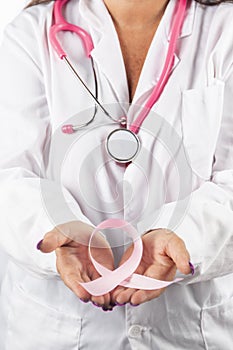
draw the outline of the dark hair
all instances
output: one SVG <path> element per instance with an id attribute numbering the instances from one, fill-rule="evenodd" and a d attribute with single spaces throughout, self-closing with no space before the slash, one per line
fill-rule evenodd
<path id="1" fill-rule="evenodd" d="M 197 2 L 204 5 L 217 5 L 224 2 L 231 2 L 232 4 L 233 0 L 194 0 Z M 26 7 L 26 8 L 32 6 L 39 4 L 43 4 L 48 3 L 52 1 L 57 1 L 55 0 L 32 0 Z"/>

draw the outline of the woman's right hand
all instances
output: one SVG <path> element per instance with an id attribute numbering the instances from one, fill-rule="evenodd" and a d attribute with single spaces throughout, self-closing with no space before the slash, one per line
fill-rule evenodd
<path id="1" fill-rule="evenodd" d="M 102 296 L 92 296 L 78 283 L 83 282 L 88 282 L 99 277 L 99 275 L 92 263 L 89 256 L 88 249 L 88 244 L 90 236 L 94 228 L 91 226 L 80 221 L 72 221 L 59 225 L 49 232 L 45 234 L 43 241 L 39 245 L 39 249 L 44 253 L 56 252 L 57 260 L 57 269 L 66 286 L 70 288 L 77 296 L 77 297 L 86 302 L 91 301 L 107 309 L 111 308 L 110 303 L 110 292 Z M 92 246 L 92 255 L 98 262 L 107 268 L 113 270 L 114 268 L 114 261 L 112 251 L 107 241 L 101 234 L 97 234 L 93 237 Z"/>

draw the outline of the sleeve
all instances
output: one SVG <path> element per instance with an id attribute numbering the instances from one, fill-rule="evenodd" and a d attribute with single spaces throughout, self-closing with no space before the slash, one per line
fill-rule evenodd
<path id="1" fill-rule="evenodd" d="M 87 218 L 83 215 L 78 204 L 67 190 L 58 183 L 47 179 L 44 171 L 48 155 L 51 132 L 50 114 L 47 102 L 42 70 L 40 66 L 40 51 L 37 43 L 41 41 L 38 34 L 38 22 L 36 28 L 35 19 L 26 12 L 7 27 L 0 53 L 0 119 L 1 123 L 0 136 L 0 246 L 14 261 L 31 272 L 43 277 L 57 275 L 55 253 L 43 254 L 35 248 L 37 243 L 43 238 L 44 234 L 58 224 L 74 220 L 80 220 L 86 223 L 91 224 Z"/>
<path id="2" fill-rule="evenodd" d="M 221 126 L 215 151 L 211 177 L 209 181 L 205 181 L 199 188 L 191 193 L 190 198 L 185 198 L 179 202 L 171 202 L 164 205 L 161 216 L 154 215 L 154 217 L 160 217 L 151 224 L 151 218 L 143 219 L 138 225 L 139 232 L 145 232 L 152 229 L 163 228 L 167 228 L 175 232 L 179 237 L 183 239 L 190 254 L 191 260 L 194 264 L 196 268 L 195 276 L 186 278 L 182 283 L 191 283 L 203 281 L 228 274 L 233 273 L 233 208 L 233 111 L 232 107 L 233 85 L 233 68 L 231 72 L 225 82 L 224 97 L 224 103 Z M 174 228 L 172 217 L 175 211 L 182 220 Z M 185 207 L 186 213 L 183 212 Z"/>

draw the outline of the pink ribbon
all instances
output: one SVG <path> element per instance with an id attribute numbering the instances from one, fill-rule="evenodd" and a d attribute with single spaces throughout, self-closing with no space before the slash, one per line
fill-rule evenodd
<path id="1" fill-rule="evenodd" d="M 119 285 L 129 288 L 148 290 L 154 290 L 163 288 L 184 279 L 182 278 L 177 278 L 172 281 L 163 281 L 134 273 L 140 263 L 143 252 L 143 246 L 141 238 L 135 228 L 130 224 L 123 220 L 117 219 L 108 219 L 99 224 L 92 233 L 92 234 L 89 240 L 89 246 L 88 246 L 90 258 L 95 268 L 101 277 L 89 282 L 81 283 L 79 284 L 92 295 L 97 296 L 103 295 L 111 291 Z M 93 257 L 91 253 L 91 246 L 92 240 L 95 234 L 102 229 L 106 229 L 109 228 L 121 228 L 129 234 L 134 243 L 134 248 L 131 255 L 127 261 L 113 271 L 106 268 L 97 262 Z"/>

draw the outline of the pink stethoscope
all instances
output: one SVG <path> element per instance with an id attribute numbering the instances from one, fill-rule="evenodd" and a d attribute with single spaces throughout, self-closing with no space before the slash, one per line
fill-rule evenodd
<path id="1" fill-rule="evenodd" d="M 62 130 L 63 133 L 70 134 L 88 125 L 94 120 L 98 107 L 100 107 L 104 114 L 113 121 L 119 125 L 119 127 L 110 133 L 106 140 L 106 149 L 111 158 L 120 163 L 127 163 L 132 161 L 137 155 L 140 149 L 140 140 L 137 135 L 143 122 L 152 108 L 159 98 L 169 78 L 174 62 L 174 55 L 178 38 L 185 18 L 186 0 L 179 0 L 179 4 L 175 8 L 173 16 L 174 20 L 172 22 L 170 40 L 167 54 L 162 72 L 158 82 L 152 92 L 145 105 L 134 122 L 126 129 L 126 117 L 122 117 L 118 119 L 112 117 L 99 101 L 98 98 L 98 87 L 96 74 L 91 52 L 94 47 L 92 39 L 90 35 L 85 30 L 78 26 L 68 23 L 64 18 L 62 14 L 62 10 L 64 6 L 69 0 L 56 0 L 54 4 L 53 15 L 54 19 L 54 23 L 50 29 L 49 35 L 52 46 L 59 56 L 68 66 L 74 75 L 78 79 L 95 102 L 95 110 L 94 114 L 90 120 L 83 124 L 77 125 L 63 125 Z M 91 61 L 93 71 L 95 86 L 95 94 L 91 91 L 79 75 L 63 50 L 57 39 L 57 34 L 62 31 L 70 31 L 76 33 L 82 40 L 87 57 L 89 57 Z"/>

